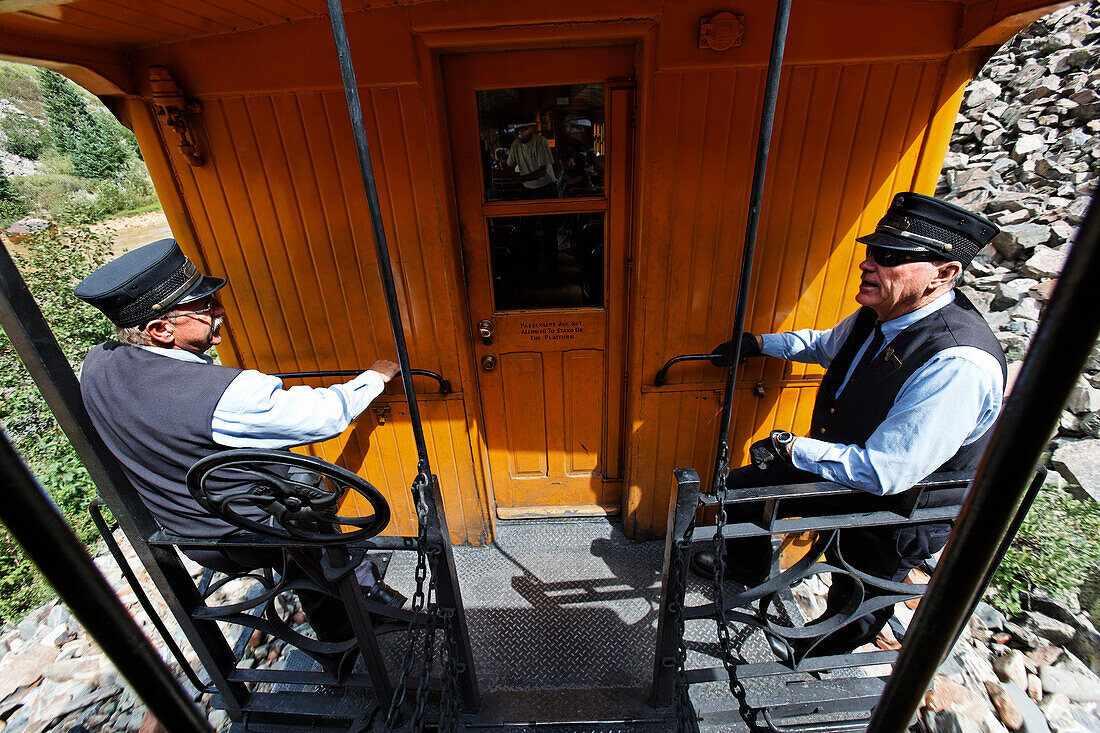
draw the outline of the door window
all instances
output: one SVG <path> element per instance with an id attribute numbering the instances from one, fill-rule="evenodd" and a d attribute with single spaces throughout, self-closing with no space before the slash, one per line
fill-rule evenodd
<path id="1" fill-rule="evenodd" d="M 604 271 L 604 213 L 599 212 L 499 217 L 488 218 L 488 231 L 495 311 L 600 307 L 604 305 L 603 289 Z"/>
<path id="2" fill-rule="evenodd" d="M 483 90 L 477 92 L 478 120 L 486 201 L 528 200 L 600 196 L 604 194 L 605 155 L 604 146 L 604 83 L 581 84 Z"/>

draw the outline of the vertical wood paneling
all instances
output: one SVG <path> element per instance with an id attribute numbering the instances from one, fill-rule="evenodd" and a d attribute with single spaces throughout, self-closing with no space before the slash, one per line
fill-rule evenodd
<path id="1" fill-rule="evenodd" d="M 221 355 L 225 363 L 273 372 L 318 369 L 365 369 L 377 358 L 396 358 L 379 276 L 370 221 L 343 97 L 340 92 L 304 92 L 204 99 L 203 132 L 212 163 L 196 169 L 174 159 L 176 173 L 199 244 L 199 258 L 206 270 L 230 279 L 224 296 L 231 315 Z M 379 193 L 412 366 L 438 372 L 458 386 L 458 360 L 454 326 L 461 313 L 448 284 L 435 163 L 420 141 L 427 133 L 422 96 L 416 89 L 384 88 L 364 91 L 364 107 Z M 390 531 L 407 533 L 415 530 L 415 513 L 407 493 L 418 462 L 404 404 L 389 397 L 380 400 L 392 409 L 386 426 L 376 426 L 368 411 L 344 435 L 310 450 L 363 474 L 386 494 L 395 517 Z M 456 541 L 484 542 L 490 533 L 472 454 L 462 394 L 421 403 L 430 450 L 438 453 L 432 468 L 439 476 Z M 416 379 L 416 389 L 432 392 L 436 384 Z M 400 384 L 393 383 L 387 393 L 400 396 Z"/>
<path id="2" fill-rule="evenodd" d="M 940 61 L 907 61 L 787 68 L 782 77 L 749 293 L 748 329 L 758 333 L 811 327 L 828 328 L 858 307 L 853 300 L 863 248 L 854 238 L 871 230 L 895 191 L 910 189 L 940 86 Z M 651 137 L 662 142 L 653 146 L 639 247 L 647 253 L 639 279 L 645 292 L 641 340 L 643 385 L 670 356 L 707 351 L 730 336 L 752 174 L 763 69 L 660 72 L 655 78 Z M 707 482 L 716 440 L 722 371 L 704 364 L 673 368 L 668 382 L 698 386 L 678 392 L 644 388 L 639 401 L 628 483 L 627 513 L 642 537 L 662 533 L 672 468 L 694 464 Z M 821 367 L 761 359 L 745 365 L 736 400 L 730 445 L 735 466 L 744 461 L 748 445 L 773 427 L 808 430 L 816 387 L 784 382 L 822 375 Z M 747 387 L 760 378 L 768 385 L 764 399 L 755 397 Z"/>

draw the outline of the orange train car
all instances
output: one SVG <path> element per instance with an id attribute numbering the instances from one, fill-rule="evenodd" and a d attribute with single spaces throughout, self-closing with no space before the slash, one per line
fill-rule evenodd
<path id="1" fill-rule="evenodd" d="M 639 0 L 485 1 L 352 0 L 344 8 L 413 368 L 437 372 L 453 386 L 447 394 L 416 378 L 432 466 L 439 475 L 453 541 L 490 543 L 497 519 L 620 514 L 627 535 L 641 539 L 663 534 L 675 466 L 711 466 L 724 380 L 722 370 L 698 362 L 673 369 L 667 386 L 653 383 L 658 368 L 676 354 L 705 352 L 730 336 L 775 3 Z M 207 272 L 227 278 L 228 337 L 219 354 L 224 363 L 271 372 L 356 369 L 393 354 L 368 213 L 325 5 L 317 0 L 10 0 L 0 5 L 0 57 L 56 69 L 94 93 L 136 134 L 176 239 Z M 853 308 L 858 235 L 871 228 L 896 190 L 933 191 L 966 84 L 1000 43 L 1056 4 L 1039 0 L 798 0 L 792 11 L 745 326 L 755 332 L 831 325 Z M 396 383 L 344 435 L 310 450 L 366 477 L 383 491 L 395 511 L 390 533 L 414 534 L 416 517 L 408 497 L 417 457 L 404 400 Z M 813 367 L 770 360 L 747 366 L 737 390 L 731 443 L 735 456 L 774 425 L 805 431 L 821 371 Z M 519 179 L 512 150 L 517 139 L 551 158 L 541 178 Z"/>

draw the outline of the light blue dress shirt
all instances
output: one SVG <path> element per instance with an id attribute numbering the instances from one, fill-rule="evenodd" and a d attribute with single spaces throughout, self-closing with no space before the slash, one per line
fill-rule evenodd
<path id="1" fill-rule="evenodd" d="M 212 438 L 219 445 L 237 448 L 283 448 L 325 440 L 339 435 L 383 391 L 385 383 L 380 373 L 368 370 L 348 382 L 325 388 L 298 386 L 283 390 L 282 379 L 253 370 L 244 370 L 229 384 L 215 408 L 212 421 Z M 186 350 L 139 346 L 147 351 L 183 361 L 210 363 L 211 359 Z"/>
<path id="2" fill-rule="evenodd" d="M 1000 411 L 1005 386 L 1000 365 L 994 356 L 976 347 L 963 346 L 944 349 L 915 371 L 903 385 L 885 419 L 866 441 L 866 447 L 826 442 L 809 437 L 797 437 L 792 446 L 792 463 L 798 468 L 818 474 L 828 480 L 880 495 L 903 492 L 932 473 L 962 447 L 976 441 L 993 425 Z M 854 312 L 828 331 L 805 330 L 762 336 L 762 350 L 766 355 L 828 367 L 853 328 L 856 316 Z M 883 323 L 884 349 L 903 329 L 954 301 L 953 290 L 920 309 Z M 857 353 L 839 389 L 841 393 L 871 340 L 869 336 Z"/>

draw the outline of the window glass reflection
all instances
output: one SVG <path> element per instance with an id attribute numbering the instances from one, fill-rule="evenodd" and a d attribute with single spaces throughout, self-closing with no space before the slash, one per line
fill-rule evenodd
<path id="1" fill-rule="evenodd" d="M 604 84 L 589 84 L 486 90 L 477 92 L 479 127 L 486 197 L 487 201 L 603 196 L 604 189 Z"/>
<path id="2" fill-rule="evenodd" d="M 488 224 L 492 274 L 496 311 L 585 307 L 599 307 L 603 305 L 604 258 L 604 219 L 602 213 L 552 215 L 488 218 Z"/>

